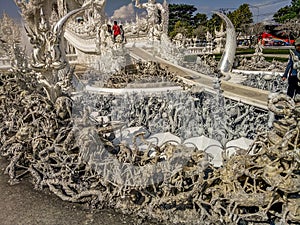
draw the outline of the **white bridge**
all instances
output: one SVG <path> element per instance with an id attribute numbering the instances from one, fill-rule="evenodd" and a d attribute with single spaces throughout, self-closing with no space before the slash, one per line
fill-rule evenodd
<path id="1" fill-rule="evenodd" d="M 93 33 L 89 35 L 85 35 L 84 33 L 79 35 L 75 30 L 71 29 L 71 27 L 66 27 L 64 34 L 64 36 L 70 44 L 80 51 L 87 53 L 94 53 L 94 54 L 99 52 L 99 48 L 97 46 L 97 41 L 96 34 L 94 31 Z"/>

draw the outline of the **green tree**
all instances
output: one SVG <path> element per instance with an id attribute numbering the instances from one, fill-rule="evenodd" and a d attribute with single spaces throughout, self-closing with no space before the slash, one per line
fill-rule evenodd
<path id="1" fill-rule="evenodd" d="M 206 14 L 198 13 L 194 15 L 197 9 L 193 5 L 179 4 L 169 4 L 169 35 L 172 39 L 178 32 L 184 33 L 187 37 L 196 36 L 201 37 L 208 31 L 213 34 L 214 29 L 220 29 L 221 24 L 222 20 L 217 14 L 213 14 L 209 21 Z M 236 28 L 237 29 L 244 30 L 248 29 L 249 24 L 253 23 L 253 16 L 249 8 L 249 4 L 243 4 L 236 10 L 232 12 L 228 13 L 228 17 L 230 18 Z"/>
<path id="2" fill-rule="evenodd" d="M 237 30 L 243 31 L 246 27 L 252 23 L 253 23 L 253 16 L 252 12 L 251 12 L 248 4 L 242 4 L 240 7 L 227 15 L 228 17 L 232 22 L 234 26 Z"/>
<path id="3" fill-rule="evenodd" d="M 192 34 L 193 38 L 195 36 L 199 38 L 200 39 L 204 40 L 206 36 L 207 28 L 206 26 L 200 25 L 198 27 L 192 30 Z"/>
<path id="4" fill-rule="evenodd" d="M 192 27 L 184 21 L 177 21 L 175 24 L 175 25 L 172 31 L 170 31 L 169 35 L 171 39 L 178 33 L 182 33 L 185 37 L 191 37 L 192 33 Z"/>
<path id="5" fill-rule="evenodd" d="M 222 20 L 217 14 L 213 14 L 211 18 L 211 19 L 208 20 L 206 24 L 206 26 L 208 30 L 210 33 L 214 33 L 214 30 L 215 28 L 218 29 L 220 28 L 222 21 Z"/>
<path id="6" fill-rule="evenodd" d="M 175 25 L 178 21 L 181 21 L 181 26 L 188 26 L 185 28 L 189 31 L 190 27 L 194 26 L 194 18 L 193 14 L 197 9 L 196 7 L 192 5 L 182 4 L 169 4 L 169 34 L 174 31 Z"/>
<path id="7" fill-rule="evenodd" d="M 192 31 L 192 35 L 193 37 L 195 36 L 201 39 L 205 39 L 205 36 L 207 29 L 206 25 L 208 20 L 207 19 L 207 15 L 205 14 L 198 13 L 193 17 L 194 21 L 194 26 Z"/>
<path id="8" fill-rule="evenodd" d="M 206 14 L 197 13 L 193 18 L 194 19 L 194 23 L 195 27 L 198 27 L 200 25 L 206 25 L 208 19 Z"/>
<path id="9" fill-rule="evenodd" d="M 283 23 L 288 21 L 292 19 L 298 19 L 299 21 L 300 11 L 300 0 L 292 0 L 291 4 L 290 6 L 286 6 L 282 8 L 279 9 L 273 16 L 273 17 L 276 22 Z"/>

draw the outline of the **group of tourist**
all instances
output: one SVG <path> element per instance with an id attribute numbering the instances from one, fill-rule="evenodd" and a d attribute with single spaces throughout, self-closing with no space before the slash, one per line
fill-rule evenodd
<path id="1" fill-rule="evenodd" d="M 120 34 L 121 40 L 121 42 L 124 42 L 125 39 L 123 27 L 122 25 L 118 25 L 118 22 L 116 21 L 114 21 L 112 26 L 109 24 L 107 25 L 108 31 L 113 37 L 113 41 L 116 42 L 117 39 L 116 39 Z"/>

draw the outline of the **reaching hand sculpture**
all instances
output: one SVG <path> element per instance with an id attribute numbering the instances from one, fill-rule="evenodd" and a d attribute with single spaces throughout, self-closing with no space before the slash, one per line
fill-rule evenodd
<path id="1" fill-rule="evenodd" d="M 82 6 L 83 7 L 87 6 L 88 5 L 94 4 L 97 5 L 102 8 L 103 7 L 105 6 L 106 2 L 106 0 L 85 0 Z"/>
<path id="2" fill-rule="evenodd" d="M 85 0 L 82 6 L 82 8 L 86 8 L 88 6 L 92 6 L 93 9 L 100 14 L 102 20 L 104 20 L 105 14 L 104 9 L 106 4 L 106 0 Z"/>
<path id="3" fill-rule="evenodd" d="M 148 2 L 146 3 L 140 3 L 140 1 L 138 0 L 136 0 L 135 6 L 138 8 L 145 8 L 147 12 L 148 13 L 147 18 L 148 23 L 152 25 L 159 24 L 160 24 L 161 20 L 160 22 L 159 10 L 160 11 L 162 15 L 165 11 L 165 10 L 161 4 L 156 2 L 155 0 L 148 0 Z"/>
<path id="4" fill-rule="evenodd" d="M 160 39 L 161 34 L 164 32 L 164 24 L 166 23 L 168 15 L 166 17 L 167 11 L 165 8 L 162 4 L 158 3 L 154 0 L 147 0 L 149 1 L 145 3 L 141 3 L 139 2 L 141 1 L 137 0 L 135 2 L 135 6 L 138 8 L 142 9 L 146 9 L 147 13 L 147 22 L 149 34 L 149 38 L 152 39 Z M 166 3 L 165 1 L 164 6 Z"/>

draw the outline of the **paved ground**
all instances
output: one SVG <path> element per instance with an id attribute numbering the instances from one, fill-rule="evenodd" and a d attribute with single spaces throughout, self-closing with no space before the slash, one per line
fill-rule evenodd
<path id="1" fill-rule="evenodd" d="M 56 196 L 49 192 L 34 190 L 32 184 L 25 180 L 18 184 L 12 186 L 8 184 L 8 175 L 3 174 L 7 162 L 4 158 L 0 157 L 0 225 L 108 225 L 139 224 L 136 218 L 123 215 L 112 210 L 103 210 L 99 212 L 92 213 L 82 205 L 62 201 Z M 143 223 L 143 225 L 149 225 L 152 223 Z"/>

